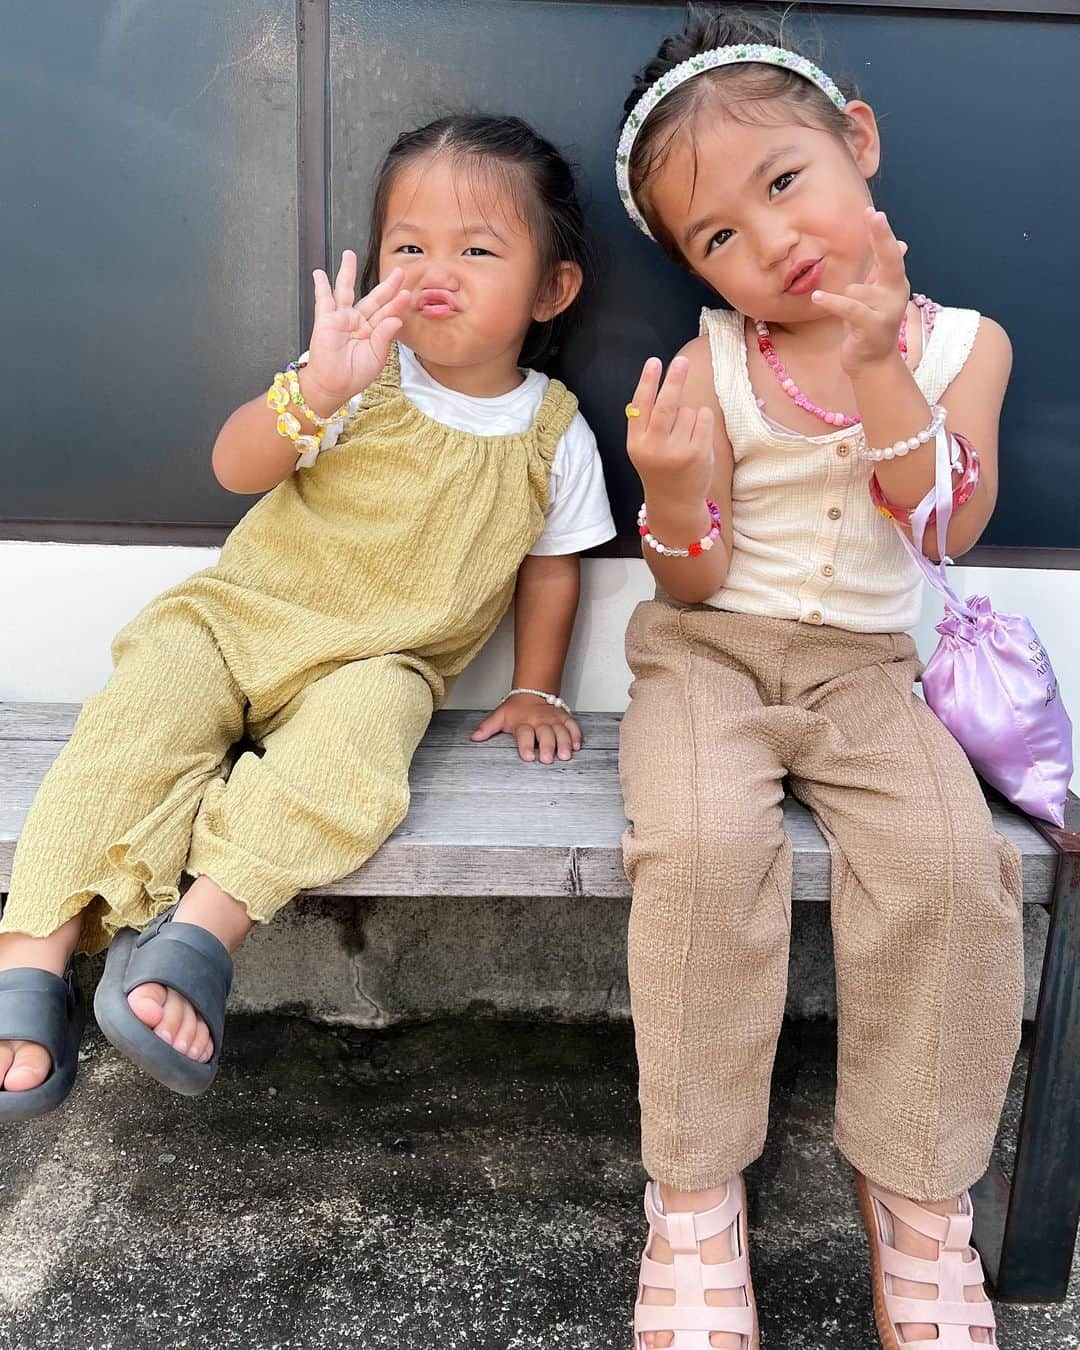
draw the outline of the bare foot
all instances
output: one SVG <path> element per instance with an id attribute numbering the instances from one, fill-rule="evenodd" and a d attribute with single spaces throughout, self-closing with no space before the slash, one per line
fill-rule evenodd
<path id="1" fill-rule="evenodd" d="M 721 1203 L 727 1195 L 727 1186 L 694 1192 L 680 1191 L 660 1183 L 660 1191 L 664 1212 L 703 1212 Z M 736 1255 L 733 1230 L 730 1228 L 700 1243 L 701 1260 L 708 1264 L 728 1262 Z M 705 1299 L 708 1306 L 746 1306 L 747 1299 L 743 1289 L 705 1291 Z M 745 1350 L 745 1337 L 727 1332 L 712 1332 L 708 1343 L 719 1350 Z M 648 1249 L 649 1258 L 670 1265 L 674 1258 L 669 1244 L 661 1235 L 654 1234 Z M 675 1300 L 675 1290 L 645 1287 L 642 1300 L 645 1305 L 672 1305 Z M 674 1332 L 644 1332 L 644 1346 L 659 1350 L 674 1345 Z"/>
<path id="2" fill-rule="evenodd" d="M 138 985 L 128 996 L 128 1004 L 139 1020 L 179 1053 L 199 1063 L 209 1062 L 215 1050 L 209 1029 L 190 1002 L 176 991 L 155 982 Z M 196 924 L 215 935 L 231 954 L 239 947 L 252 925 L 243 906 L 205 875 L 196 879 L 178 905 L 173 921 Z"/>
<path id="3" fill-rule="evenodd" d="M 81 915 L 70 920 L 48 937 L 36 938 L 18 933 L 0 934 L 0 971 L 29 968 L 45 970 L 62 977 L 79 939 L 82 923 Z M 0 1040 L 0 1089 L 11 1092 L 26 1091 L 39 1086 L 49 1076 L 52 1066 L 50 1055 L 42 1045 L 27 1040 Z"/>
<path id="4" fill-rule="evenodd" d="M 893 1232 L 891 1245 L 901 1252 L 926 1260 L 938 1260 L 941 1244 L 911 1228 L 893 1214 L 892 1218 Z M 900 1297 L 910 1298 L 936 1299 L 939 1293 L 937 1285 L 911 1281 L 890 1277 L 891 1292 Z M 905 1323 L 897 1325 L 904 1343 L 935 1340 L 939 1337 L 937 1324 Z M 944 1202 L 915 1202 L 922 1208 L 936 1214 L 947 1215 L 961 1212 L 960 1197 Z M 983 1286 L 970 1286 L 965 1289 L 966 1301 L 975 1303 L 988 1301 Z M 990 1332 L 984 1328 L 971 1328 L 969 1334 L 973 1343 L 990 1343 Z M 976 1259 L 971 1249 L 968 1259 Z"/>

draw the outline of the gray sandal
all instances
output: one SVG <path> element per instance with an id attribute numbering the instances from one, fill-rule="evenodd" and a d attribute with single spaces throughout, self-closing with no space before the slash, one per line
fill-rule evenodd
<path id="1" fill-rule="evenodd" d="M 215 936 L 197 925 L 173 922 L 176 905 L 152 921 L 143 932 L 125 928 L 111 943 L 103 976 L 95 993 L 94 1008 L 99 1027 L 110 1042 L 150 1076 L 180 1094 L 195 1096 L 208 1090 L 218 1070 L 223 1036 L 225 1006 L 232 980 L 233 964 L 227 949 Z M 191 1060 L 161 1039 L 133 1013 L 126 997 L 138 985 L 156 982 L 172 989 L 188 1000 L 208 1026 L 213 1041 L 213 1056 L 206 1064 Z"/>
<path id="2" fill-rule="evenodd" d="M 0 1122 L 28 1119 L 43 1115 L 59 1106 L 71 1090 L 78 1069 L 78 1051 L 85 1020 L 84 1006 L 70 963 L 64 978 L 36 968 L 17 968 L 0 973 L 0 1039 L 23 1040 L 39 1044 L 47 1050 L 52 1060 L 51 1074 L 37 1087 L 23 1091 L 0 1090 Z"/>

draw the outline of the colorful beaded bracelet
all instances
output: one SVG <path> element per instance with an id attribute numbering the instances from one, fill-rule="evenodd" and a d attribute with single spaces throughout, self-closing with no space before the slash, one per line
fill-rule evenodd
<path id="1" fill-rule="evenodd" d="M 320 450 L 322 441 L 322 432 L 327 425 L 348 415 L 348 403 L 327 418 L 321 418 L 308 407 L 300 389 L 296 363 L 290 363 L 286 370 L 275 375 L 273 383 L 266 395 L 267 405 L 277 413 L 276 429 L 278 434 L 291 440 L 300 455 Z M 303 423 L 289 410 L 290 404 L 301 410 L 306 418 L 319 428 L 319 434 L 301 434 Z"/>
<path id="2" fill-rule="evenodd" d="M 952 462 L 952 472 L 962 475 L 953 492 L 953 511 L 959 510 L 970 500 L 979 481 L 981 469 L 978 453 L 968 440 L 957 433 L 951 433 L 951 438 L 956 444 L 961 454 Z M 869 489 L 872 502 L 881 515 L 903 527 L 909 527 L 914 509 L 895 506 L 886 499 L 875 472 L 870 478 Z M 936 520 L 936 510 L 929 515 L 928 525 Z"/>
<path id="3" fill-rule="evenodd" d="M 711 527 L 707 534 L 685 548 L 673 548 L 665 545 L 654 537 L 649 529 L 646 514 L 646 503 L 642 503 L 637 519 L 639 534 L 645 544 L 663 556 L 676 557 L 693 557 L 700 556 L 702 552 L 711 550 L 721 531 L 721 518 L 717 503 L 707 498 L 705 503 L 710 516 Z"/>
<path id="4" fill-rule="evenodd" d="M 331 422 L 341 420 L 348 416 L 349 409 L 348 401 L 328 417 L 322 417 L 315 413 L 305 401 L 300 387 L 298 373 L 294 370 L 286 368 L 284 378 L 293 406 L 299 408 L 312 423 L 322 429 L 328 426 Z"/>

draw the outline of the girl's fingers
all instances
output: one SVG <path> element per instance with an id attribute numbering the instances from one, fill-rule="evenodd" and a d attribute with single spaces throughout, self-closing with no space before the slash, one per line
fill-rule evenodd
<path id="1" fill-rule="evenodd" d="M 690 446 L 703 454 L 715 450 L 714 430 L 712 409 L 708 407 L 701 407 L 697 412 L 690 440 Z"/>
<path id="2" fill-rule="evenodd" d="M 854 284 L 846 287 L 843 293 L 845 298 L 854 300 L 862 304 L 868 309 L 875 312 L 891 309 L 891 297 L 881 287 L 869 281 L 862 284 Z"/>
<path id="3" fill-rule="evenodd" d="M 357 260 L 355 252 L 349 249 L 343 251 L 341 264 L 335 282 L 334 297 L 338 305 L 348 307 L 354 304 L 354 289 L 356 276 Z"/>
<path id="4" fill-rule="evenodd" d="M 401 293 L 405 274 L 403 269 L 396 268 L 357 302 L 356 307 L 365 317 L 372 318 L 375 312 Z"/>
<path id="5" fill-rule="evenodd" d="M 877 317 L 864 303 L 831 292 L 815 291 L 811 295 L 812 302 L 820 308 L 845 320 L 857 327 L 864 327 L 867 319 Z"/>
<path id="6" fill-rule="evenodd" d="M 572 739 L 569 727 L 562 723 L 556 723 L 552 726 L 556 744 L 556 754 L 559 759 L 565 761 L 571 759 L 573 751 Z"/>
<path id="7" fill-rule="evenodd" d="M 411 297 L 411 292 L 401 288 L 385 303 L 365 316 L 361 313 L 371 327 L 376 327 L 385 317 L 402 317 L 409 305 Z M 353 313 L 360 313 L 360 306 L 356 306 Z"/>
<path id="8" fill-rule="evenodd" d="M 557 739 L 554 727 L 549 723 L 543 723 L 536 730 L 536 740 L 541 763 L 551 764 L 555 757 L 557 749 Z"/>
<path id="9" fill-rule="evenodd" d="M 571 717 L 567 721 L 572 747 L 574 751 L 580 751 L 583 744 L 583 736 L 581 728 L 579 724 L 575 719 Z"/>
<path id="10" fill-rule="evenodd" d="M 317 269 L 313 272 L 314 294 L 315 303 L 314 314 L 316 319 L 335 310 L 336 306 L 332 290 L 326 272 L 321 269 Z"/>
<path id="11" fill-rule="evenodd" d="M 381 320 L 370 334 L 369 341 L 373 352 L 380 363 L 380 367 L 385 364 L 391 343 L 402 326 L 402 319 L 394 314 Z"/>
<path id="12" fill-rule="evenodd" d="M 664 437 L 670 434 L 679 410 L 681 396 L 689 365 L 688 361 L 682 357 L 676 357 L 672 361 L 654 404 L 646 429 L 650 435 L 654 434 Z"/>
<path id="13" fill-rule="evenodd" d="M 400 289 L 386 304 L 380 306 L 370 313 L 365 313 L 361 305 L 357 305 L 348 310 L 350 336 L 362 339 L 367 337 L 387 318 L 401 318 L 409 304 L 410 292 Z"/>
<path id="14" fill-rule="evenodd" d="M 677 411 L 668 438 L 672 448 L 679 448 L 690 443 L 696 419 L 697 411 L 694 407 L 680 406 Z"/>
<path id="15" fill-rule="evenodd" d="M 628 418 L 628 436 L 635 438 L 641 434 L 648 422 L 655 399 L 657 387 L 663 363 L 657 358 L 651 356 L 645 363 L 631 402 L 631 407 L 637 410 L 638 415 Z"/>
<path id="16" fill-rule="evenodd" d="M 867 208 L 870 239 L 876 261 L 877 282 L 892 286 L 903 284 L 905 277 L 903 262 L 903 255 L 885 213 Z"/>
<path id="17" fill-rule="evenodd" d="M 627 407 L 627 450 L 632 455 L 639 449 L 646 433 L 654 404 L 663 362 L 653 356 L 646 361 L 630 404 Z"/>

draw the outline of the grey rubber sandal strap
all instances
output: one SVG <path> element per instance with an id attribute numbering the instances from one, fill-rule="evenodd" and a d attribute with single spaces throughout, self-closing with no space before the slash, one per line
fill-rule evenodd
<path id="1" fill-rule="evenodd" d="M 216 1058 L 223 1038 L 225 1006 L 232 982 L 233 964 L 227 949 L 216 937 L 197 925 L 173 922 L 171 909 L 151 923 L 137 938 L 126 969 L 123 987 L 125 996 L 138 986 L 149 982 L 161 984 L 177 992 L 189 1001 L 209 1028 Z"/>
<path id="2" fill-rule="evenodd" d="M 0 973 L 0 1039 L 23 1040 L 42 1045 L 51 1056 L 53 1072 L 68 1056 L 75 996 L 73 974 L 70 970 L 64 979 L 49 972 L 30 968 L 18 968 Z"/>

